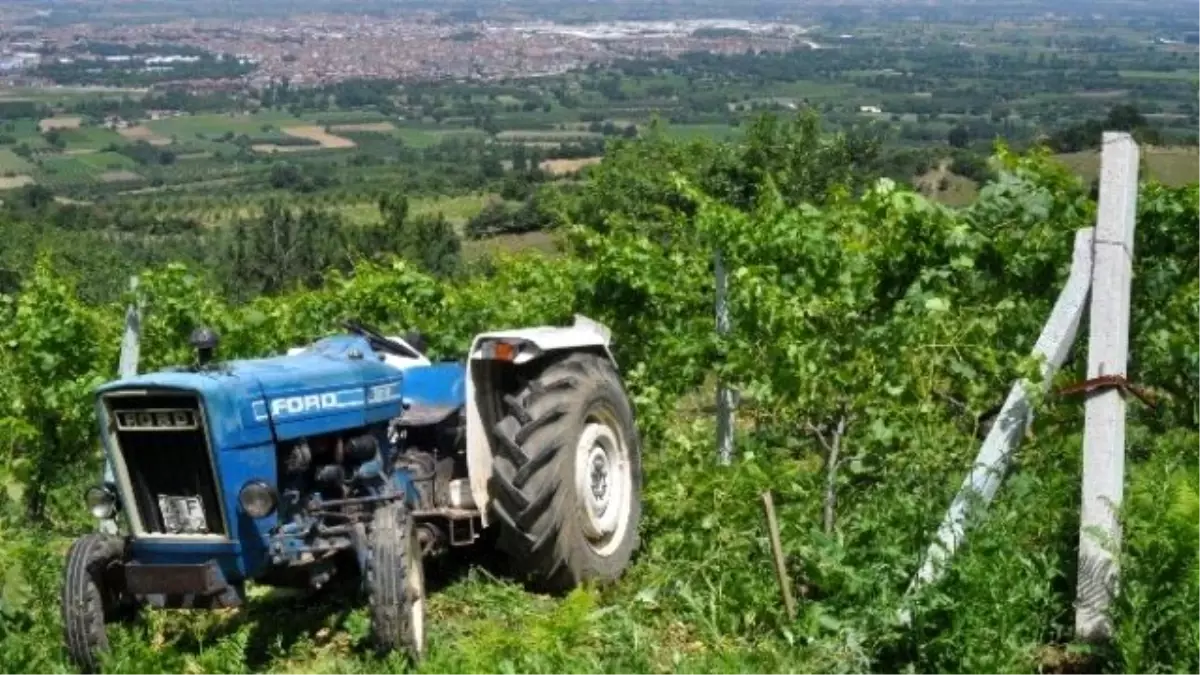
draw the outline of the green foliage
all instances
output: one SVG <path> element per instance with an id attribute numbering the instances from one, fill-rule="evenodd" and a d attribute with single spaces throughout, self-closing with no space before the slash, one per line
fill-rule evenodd
<path id="1" fill-rule="evenodd" d="M 457 272 L 461 263 L 461 241 L 454 228 L 441 213 L 412 215 L 407 198 L 386 196 L 378 202 L 382 220 L 379 225 L 366 228 L 357 249 L 379 259 L 394 255 L 414 263 L 420 268 L 437 276 L 450 276 Z"/>
<path id="2" fill-rule="evenodd" d="M 250 298 L 265 294 L 273 294 L 299 287 L 311 287 L 320 281 L 324 269 L 346 266 L 344 227 L 336 214 L 309 208 L 297 212 L 279 202 L 269 202 L 259 218 L 241 220 L 228 230 L 225 237 L 226 265 L 230 290 L 236 293 L 235 297 Z"/>
<path id="3" fill-rule="evenodd" d="M 490 202 L 480 213 L 468 220 L 464 228 L 468 237 L 480 239 L 503 234 L 515 234 L 552 229 L 554 225 L 553 218 L 536 196 L 529 196 L 518 208 L 512 208 L 501 202 Z"/>
<path id="4" fill-rule="evenodd" d="M 282 162 L 272 165 L 269 176 L 269 184 L 276 189 L 286 189 L 304 193 L 312 192 L 330 185 L 332 179 L 327 171 L 310 169 L 288 162 Z"/>
<path id="5" fill-rule="evenodd" d="M 979 518 L 944 582 L 913 599 L 914 624 L 905 630 L 894 621 L 911 574 L 979 445 L 981 419 L 1033 365 L 1027 356 L 1068 271 L 1074 231 L 1092 224 L 1095 208 L 1083 185 L 1040 153 L 1016 155 L 998 146 L 995 178 L 968 209 L 949 210 L 889 181 L 857 181 L 854 168 L 871 156 L 847 137 L 823 140 L 805 120 L 756 130 L 746 146 L 678 143 L 657 137 L 619 146 L 574 193 L 561 193 L 543 205 L 566 231 L 568 256 L 500 256 L 484 270 L 449 274 L 439 263 L 454 256 L 445 221 L 412 218 L 406 199 L 386 197 L 373 243 L 440 241 L 419 252 L 401 247 L 343 269 L 314 258 L 303 266 L 306 276 L 284 281 L 295 246 L 269 252 L 261 289 L 231 303 L 217 284 L 180 263 L 143 274 L 143 366 L 147 370 L 188 361 L 187 334 L 201 322 L 218 329 L 223 357 L 266 355 L 323 336 L 349 315 L 388 330 L 420 329 L 437 357 L 461 358 L 473 334 L 485 329 L 566 322 L 577 312 L 609 324 L 646 444 L 644 548 L 625 581 L 608 590 L 581 589 L 563 599 L 530 595 L 474 566 L 431 598 L 429 672 L 742 672 L 955 672 L 1047 670 L 1072 635 L 1082 409 L 1077 400 L 1045 399 L 992 510 Z M 0 386 L 12 393 L 0 406 L 0 485 L 11 500 L 0 523 L 0 668 L 63 669 L 55 595 L 65 537 L 86 527 L 77 505 L 79 484 L 99 472 L 89 390 L 114 374 L 123 303 L 81 303 L 65 275 L 43 262 L 0 307 Z M 1126 559 L 1114 647 L 1091 664 L 1106 672 L 1194 671 L 1197 667 L 1197 387 L 1196 186 L 1173 190 L 1149 183 L 1141 188 L 1131 375 L 1171 395 L 1156 411 L 1131 407 Z M 235 616 L 150 613 L 114 634 L 114 669 L 207 672 L 399 672 L 408 665 L 366 654 L 364 616 L 351 595 L 334 594 L 317 603 L 261 597 Z M 715 464 L 711 418 L 693 412 L 718 374 L 740 391 L 737 460 L 728 468 Z M 757 497 L 773 491 L 801 613 L 791 622 L 781 612 Z M 280 206 L 272 208 L 263 241 L 295 242 L 334 231 Z M 714 334 L 712 264 L 717 247 L 729 272 L 732 331 L 720 340 Z M 830 529 L 823 516 L 830 441 L 842 421 L 841 458 L 832 475 L 837 501 Z M 1063 381 L 1081 377 L 1083 358 L 1064 367 Z M 41 513 L 42 525 L 20 523 L 26 513 Z M 75 491 L 60 502 L 59 485 Z"/>
<path id="6" fill-rule="evenodd" d="M 1102 142 L 1102 134 L 1106 131 L 1123 131 L 1132 133 L 1141 143 L 1156 144 L 1160 142 L 1162 137 L 1158 129 L 1148 123 L 1147 119 L 1134 104 L 1120 104 L 1111 108 L 1106 117 L 1090 119 L 1058 131 L 1047 139 L 1047 145 L 1057 152 L 1075 152 L 1086 149 L 1099 148 Z"/>
<path id="7" fill-rule="evenodd" d="M 49 260 L 41 259 L 15 299 L 5 296 L 10 308 L 0 335 L 0 344 L 4 345 L 3 375 L 9 386 L 2 418 L 14 433 L 6 442 L 12 453 L 8 460 L 6 488 L 10 496 L 24 494 L 27 519 L 35 523 L 44 522 L 49 490 L 64 472 L 98 456 L 91 432 L 91 410 L 80 404 L 103 379 L 98 369 L 111 364 L 111 357 L 105 358 L 102 345 L 115 337 L 114 326 L 106 326 L 75 297 L 75 289 L 67 279 L 53 273 Z"/>
<path id="8" fill-rule="evenodd" d="M 1196 609 L 1200 602 L 1200 564 L 1196 555 L 1200 547 L 1200 484 L 1197 473 L 1196 435 L 1175 430 L 1167 434 L 1149 439 L 1150 460 L 1131 472 L 1127 499 L 1129 505 L 1123 526 L 1125 539 L 1122 586 L 1116 610 L 1118 637 L 1115 646 L 1123 672 L 1181 672 L 1195 668 L 1195 651 L 1200 630 Z"/>

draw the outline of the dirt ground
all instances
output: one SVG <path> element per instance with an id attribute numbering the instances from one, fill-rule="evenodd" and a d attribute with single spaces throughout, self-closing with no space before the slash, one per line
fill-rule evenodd
<path id="1" fill-rule="evenodd" d="M 541 169 L 553 175 L 561 175 L 573 173 L 587 166 L 596 164 L 602 161 L 603 157 L 588 157 L 576 159 L 562 159 L 544 160 L 539 165 Z"/>
<path id="2" fill-rule="evenodd" d="M 320 126 L 307 126 L 294 126 L 284 127 L 280 130 L 286 134 L 296 137 L 310 139 L 316 141 L 326 148 L 343 148 L 356 147 L 354 141 L 343 137 L 337 136 L 327 132 Z"/>
<path id="3" fill-rule="evenodd" d="M 394 130 L 395 126 L 389 122 L 377 122 L 375 123 L 368 123 L 346 124 L 331 125 L 331 130 L 335 132 L 377 132 L 386 133 Z"/>
<path id="4" fill-rule="evenodd" d="M 138 125 L 117 130 L 120 135 L 132 141 L 145 140 L 150 144 L 157 146 L 168 145 L 173 141 L 169 138 L 158 134 L 149 128 L 143 125 Z"/>
<path id="5" fill-rule="evenodd" d="M 119 182 L 137 180 L 142 177 L 138 174 L 128 170 L 114 170 L 101 173 L 98 179 L 103 182 Z"/>
<path id="6" fill-rule="evenodd" d="M 82 117 L 60 117 L 43 119 L 38 122 L 39 131 L 43 132 L 54 129 L 75 129 L 80 127 L 82 122 Z"/>
<path id="7" fill-rule="evenodd" d="M 35 181 L 30 175 L 16 175 L 14 176 L 0 176 L 0 190 L 12 189 L 35 183 Z"/>

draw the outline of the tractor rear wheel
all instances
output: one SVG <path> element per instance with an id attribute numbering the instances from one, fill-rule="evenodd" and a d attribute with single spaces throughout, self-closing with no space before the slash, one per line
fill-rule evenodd
<path id="1" fill-rule="evenodd" d="M 369 536 L 369 551 L 365 572 L 365 582 L 369 600 L 372 636 L 376 645 L 381 651 L 404 650 L 414 662 L 419 661 L 424 653 L 425 586 L 421 546 L 415 532 L 412 519 L 402 505 L 385 505 L 375 511 Z"/>
<path id="2" fill-rule="evenodd" d="M 507 414 L 494 428 L 495 455 L 489 485 L 492 504 L 500 525 L 499 547 L 507 553 L 515 567 L 534 587 L 553 592 L 565 591 L 584 582 L 608 583 L 617 580 L 628 564 L 638 544 L 642 481 L 641 450 L 632 407 L 612 362 L 592 353 L 574 353 L 548 364 L 516 394 L 504 397 Z"/>
<path id="3" fill-rule="evenodd" d="M 100 653 L 109 650 L 106 623 L 133 619 L 137 605 L 120 591 L 116 577 L 119 573 L 124 551 L 123 541 L 118 537 L 95 533 L 82 536 L 73 543 L 67 554 L 64 584 L 61 597 L 61 609 L 68 656 L 86 673 L 100 672 Z"/>

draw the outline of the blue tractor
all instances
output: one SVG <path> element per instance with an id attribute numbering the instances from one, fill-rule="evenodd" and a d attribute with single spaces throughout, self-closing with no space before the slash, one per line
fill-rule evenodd
<path id="1" fill-rule="evenodd" d="M 141 607 L 207 609 L 242 605 L 247 583 L 318 589 L 336 574 L 356 574 L 367 596 L 373 641 L 383 650 L 401 649 L 417 660 L 425 651 L 425 559 L 475 542 L 486 531 L 531 586 L 553 592 L 585 582 L 612 582 L 624 571 L 637 545 L 642 477 L 640 444 L 632 408 L 609 349 L 607 328 L 581 316 L 570 327 L 537 327 L 477 335 L 464 362 L 431 363 L 411 339 L 385 336 L 359 323 L 346 323 L 347 332 L 267 359 L 215 360 L 216 335 L 203 329 L 193 336 L 196 364 L 109 382 L 96 391 L 97 424 L 111 472 L 86 494 L 87 507 L 103 523 L 122 522 L 125 534 L 102 530 L 79 537 L 68 551 L 62 599 L 66 646 L 77 666 L 94 673 L 108 644 L 106 624 L 131 619 Z"/>

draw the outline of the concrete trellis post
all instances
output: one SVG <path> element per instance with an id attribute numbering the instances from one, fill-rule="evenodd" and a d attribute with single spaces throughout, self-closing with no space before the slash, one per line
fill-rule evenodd
<path id="1" fill-rule="evenodd" d="M 1112 629 L 1108 610 L 1118 582 L 1117 555 L 1120 549 L 1121 535 L 1117 514 L 1123 499 L 1125 452 L 1125 401 L 1121 391 L 1109 388 L 1092 394 L 1086 401 L 1083 449 L 1082 493 L 1075 631 L 1080 640 L 1095 641 L 1110 638 Z M 1106 132 L 1103 137 L 1098 215 L 1095 238 L 1095 261 L 1089 328 L 1087 377 L 1125 376 L 1129 349 L 1130 301 L 1138 184 L 1139 149 L 1128 133 Z"/>
<path id="2" fill-rule="evenodd" d="M 732 462 L 733 446 L 733 419 L 734 397 L 733 391 L 722 381 L 718 381 L 716 406 L 717 410 L 717 434 L 719 462 L 723 465 L 728 465 Z M 723 337 L 729 333 L 730 325 L 727 297 L 727 276 L 720 250 L 716 250 L 714 257 L 715 287 L 716 293 L 715 305 L 717 332 Z"/>
<path id="3" fill-rule="evenodd" d="M 1090 289 L 1088 381 L 1104 377 L 1125 378 L 1129 348 L 1130 304 L 1138 188 L 1139 150 L 1131 135 L 1121 132 L 1104 132 L 1097 228 L 1078 232 L 1070 277 L 1033 352 L 1047 358 L 1041 374 L 1048 379 L 1061 364 L 1075 338 Z M 1109 610 L 1119 582 L 1118 558 L 1121 542 L 1118 514 L 1123 498 L 1125 453 L 1125 402 L 1121 389 L 1108 387 L 1092 393 L 1086 401 L 1083 449 L 1082 492 L 1075 631 L 1079 640 L 1102 641 L 1111 637 L 1112 627 Z M 1031 420 L 1026 392 L 1019 382 L 1011 391 L 977 458 L 976 467 L 963 483 L 910 587 L 910 592 L 941 577 L 941 564 L 952 555 L 963 537 L 962 523 L 971 502 L 978 496 L 985 507 L 994 497 L 1013 450 Z M 908 621 L 907 609 L 899 618 Z"/>
<path id="4" fill-rule="evenodd" d="M 119 377 L 123 379 L 136 375 L 140 356 L 140 341 L 141 305 L 136 300 L 127 307 L 125 322 L 125 328 L 121 345 L 119 368 Z M 138 278 L 133 276 L 130 280 L 130 292 L 136 294 L 138 286 Z"/>
<path id="5" fill-rule="evenodd" d="M 137 374 L 140 351 L 141 305 L 135 300 L 127 308 L 125 320 L 125 328 L 121 345 L 118 376 L 122 379 L 128 378 Z M 99 522 L 99 531 L 115 535 L 118 531 L 116 519 L 105 519 Z M 107 484 L 116 481 L 112 465 L 106 458 L 103 479 Z M 138 277 L 130 277 L 130 292 L 136 294 L 138 286 Z"/>
<path id="6" fill-rule="evenodd" d="M 964 536 L 964 523 L 975 500 L 981 500 L 983 508 L 991 502 L 1009 466 L 1013 453 L 1032 420 L 1030 397 L 1037 394 L 1028 382 L 1020 381 L 1013 385 L 977 456 L 974 466 L 948 509 L 934 541 L 929 547 L 922 564 L 910 586 L 909 593 L 939 579 L 944 569 L 942 564 L 953 555 Z M 1078 231 L 1075 237 L 1073 259 L 1068 279 L 1033 350 L 1033 355 L 1044 359 L 1041 370 L 1044 388 L 1063 363 L 1075 339 L 1086 305 L 1093 272 L 1093 233 L 1090 228 Z"/>

